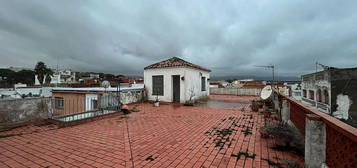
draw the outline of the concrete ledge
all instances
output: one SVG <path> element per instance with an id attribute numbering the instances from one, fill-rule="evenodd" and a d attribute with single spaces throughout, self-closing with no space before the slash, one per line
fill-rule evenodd
<path id="1" fill-rule="evenodd" d="M 114 113 L 106 114 L 99 116 L 77 120 L 67 122 L 57 121 L 59 120 L 49 119 L 48 121 L 56 125 L 60 128 L 66 127 L 73 126 L 90 122 L 107 118 L 111 118 L 112 117 L 124 115 L 124 113 L 122 112 L 116 112 Z"/>
<path id="2" fill-rule="evenodd" d="M 310 120 L 318 121 L 322 121 L 322 118 L 319 116 L 315 114 L 306 114 L 306 118 L 308 118 Z"/>

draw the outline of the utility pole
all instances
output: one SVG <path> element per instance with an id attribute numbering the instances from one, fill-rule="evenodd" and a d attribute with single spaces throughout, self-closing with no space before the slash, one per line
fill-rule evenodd
<path id="1" fill-rule="evenodd" d="M 56 82 L 55 87 L 58 87 L 58 82 L 60 82 L 58 81 L 58 76 L 59 76 L 59 58 L 57 54 L 57 65 L 56 65 L 56 70 L 57 72 L 55 73 L 55 75 L 57 74 L 57 82 Z M 59 79 L 60 80 L 60 79 Z"/>

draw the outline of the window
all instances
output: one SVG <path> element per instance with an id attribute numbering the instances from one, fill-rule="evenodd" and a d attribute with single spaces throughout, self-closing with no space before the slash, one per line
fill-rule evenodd
<path id="1" fill-rule="evenodd" d="M 91 106 L 92 104 L 92 109 L 97 109 L 98 107 L 98 100 L 94 99 L 90 100 L 92 101 Z"/>
<path id="2" fill-rule="evenodd" d="M 206 77 L 201 77 L 201 91 L 206 91 Z"/>
<path id="3" fill-rule="evenodd" d="M 158 95 L 163 96 L 164 94 L 164 87 L 163 83 L 164 83 L 163 79 L 163 75 L 158 75 L 160 76 L 152 76 L 152 83 L 153 81 L 152 90 L 153 88 L 152 93 L 152 95 Z"/>
<path id="4" fill-rule="evenodd" d="M 325 90 L 323 91 L 324 97 L 324 102 L 325 104 L 329 104 L 329 100 L 330 102 L 329 98 L 329 94 L 327 90 Z"/>
<path id="5" fill-rule="evenodd" d="M 60 97 L 55 97 L 55 108 L 58 109 L 63 109 L 64 107 L 64 98 Z"/>
<path id="6" fill-rule="evenodd" d="M 313 90 L 309 90 L 309 99 L 314 100 L 315 99 L 314 96 L 314 91 Z"/>
<path id="7" fill-rule="evenodd" d="M 323 102 L 322 99 L 323 99 L 321 89 L 318 89 L 317 92 L 316 98 L 317 102 Z"/>
<path id="8" fill-rule="evenodd" d="M 305 90 L 303 90 L 303 97 L 306 98 L 307 98 L 307 91 Z"/>

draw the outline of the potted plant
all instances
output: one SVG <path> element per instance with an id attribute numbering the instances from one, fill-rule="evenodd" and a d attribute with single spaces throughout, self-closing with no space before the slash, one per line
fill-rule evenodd
<path id="1" fill-rule="evenodd" d="M 188 91 L 190 91 L 190 96 L 189 100 L 188 100 L 183 104 L 186 106 L 194 106 L 195 101 L 194 101 L 193 97 L 195 96 L 194 89 L 195 88 L 192 88 Z"/>
<path id="2" fill-rule="evenodd" d="M 156 107 L 159 107 L 160 105 L 159 99 L 158 98 L 158 94 L 154 103 L 155 108 Z"/>
<path id="3" fill-rule="evenodd" d="M 258 112 L 259 110 L 259 106 L 257 101 L 256 100 L 252 100 L 251 105 L 250 106 L 252 111 L 254 112 Z"/>
<path id="4" fill-rule="evenodd" d="M 260 109 L 262 109 L 264 105 L 265 100 L 262 99 L 257 101 L 258 103 L 259 110 Z"/>
<path id="5" fill-rule="evenodd" d="M 185 106 L 194 106 L 194 102 L 195 104 L 194 100 L 189 100 L 185 102 L 184 105 Z"/>
<path id="6" fill-rule="evenodd" d="M 272 110 L 268 108 L 269 109 L 267 109 L 263 111 L 264 119 L 266 120 L 270 118 L 272 113 Z"/>
<path id="7" fill-rule="evenodd" d="M 259 131 L 262 138 L 268 138 L 269 136 L 268 127 L 266 124 L 260 128 Z"/>

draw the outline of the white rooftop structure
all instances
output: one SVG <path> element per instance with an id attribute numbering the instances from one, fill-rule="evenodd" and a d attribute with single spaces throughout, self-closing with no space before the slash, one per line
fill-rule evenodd
<path id="1" fill-rule="evenodd" d="M 91 92 L 102 92 L 106 91 L 113 92 L 117 91 L 117 88 L 115 87 L 106 88 L 102 87 L 97 87 L 81 88 L 73 88 L 63 87 L 59 87 L 57 88 L 53 88 L 53 91 L 74 91 Z M 144 89 L 144 87 L 137 86 L 139 87 L 121 87 L 120 90 L 121 91 L 140 90 Z"/>

